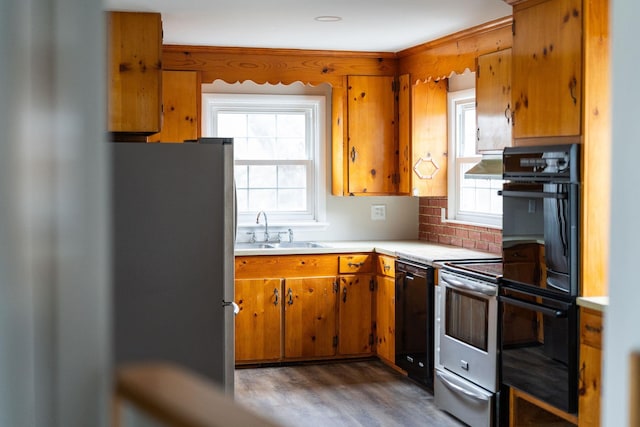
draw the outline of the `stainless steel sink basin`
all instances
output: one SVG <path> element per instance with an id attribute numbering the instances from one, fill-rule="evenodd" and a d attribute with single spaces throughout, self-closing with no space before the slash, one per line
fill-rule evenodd
<path id="1" fill-rule="evenodd" d="M 268 243 L 262 242 L 237 242 L 235 245 L 235 249 L 274 249 L 281 248 L 279 249 L 294 248 L 323 248 L 327 246 L 314 242 L 304 241 L 300 241 L 298 242 L 272 242 Z"/>

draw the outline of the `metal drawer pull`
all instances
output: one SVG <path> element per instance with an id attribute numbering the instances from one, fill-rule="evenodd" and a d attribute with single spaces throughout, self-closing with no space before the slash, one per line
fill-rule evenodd
<path id="1" fill-rule="evenodd" d="M 439 371 L 436 371 L 436 374 L 443 384 L 452 390 L 462 393 L 470 397 L 483 401 L 488 401 L 489 397 L 466 389 L 452 382 L 447 376 L 447 375 Z"/>
<path id="2" fill-rule="evenodd" d="M 276 288 L 274 288 L 274 294 L 275 298 L 274 305 L 276 305 L 277 307 L 279 300 L 279 296 L 278 289 Z"/>
<path id="3" fill-rule="evenodd" d="M 360 262 L 356 263 L 349 262 L 347 265 L 350 267 L 360 267 L 364 265 L 364 262 Z"/>
<path id="4" fill-rule="evenodd" d="M 391 266 L 386 264 L 385 263 L 383 268 L 385 272 L 390 270 L 391 268 Z"/>

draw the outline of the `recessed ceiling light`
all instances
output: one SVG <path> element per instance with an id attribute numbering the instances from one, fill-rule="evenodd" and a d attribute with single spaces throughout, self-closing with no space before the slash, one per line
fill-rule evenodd
<path id="1" fill-rule="evenodd" d="M 343 19 L 341 17 L 337 16 L 318 16 L 314 18 L 316 21 L 323 22 L 335 22 L 340 21 Z"/>

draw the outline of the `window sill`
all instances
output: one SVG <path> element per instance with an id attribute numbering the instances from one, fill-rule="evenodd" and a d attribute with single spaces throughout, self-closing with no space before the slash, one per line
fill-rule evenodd
<path id="1" fill-rule="evenodd" d="M 307 231 L 323 231 L 329 228 L 330 223 L 326 222 L 297 222 L 273 223 L 269 222 L 269 230 L 275 232 L 279 231 L 286 232 L 290 227 L 295 233 L 296 230 Z M 247 232 L 257 231 L 255 232 L 264 231 L 264 224 L 246 223 L 238 223 L 238 231 L 240 232 L 249 231 Z"/>
<path id="2" fill-rule="evenodd" d="M 468 221 L 449 219 L 446 216 L 446 209 L 441 207 L 441 221 L 443 224 L 445 223 L 461 225 L 465 225 L 479 227 L 489 228 L 498 230 L 502 230 L 502 226 L 489 223 L 483 223 Z"/>

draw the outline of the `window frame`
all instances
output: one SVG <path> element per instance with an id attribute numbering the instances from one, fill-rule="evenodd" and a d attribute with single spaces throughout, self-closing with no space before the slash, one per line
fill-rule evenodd
<path id="1" fill-rule="evenodd" d="M 280 113 L 305 111 L 307 123 L 307 140 L 306 149 L 309 156 L 309 160 L 240 160 L 239 164 L 260 165 L 299 164 L 311 165 L 307 170 L 307 191 L 306 200 L 308 208 L 305 212 L 288 212 L 270 211 L 268 207 L 264 209 L 267 213 L 269 220 L 269 225 L 304 226 L 323 225 L 326 219 L 326 197 L 323 190 L 326 177 L 326 156 L 324 148 L 326 143 L 326 97 L 319 95 L 303 95 L 219 93 L 202 93 L 202 109 L 203 113 L 202 130 L 203 136 L 217 136 L 217 121 L 215 115 L 219 112 L 247 111 Z M 258 211 L 238 213 L 238 225 L 242 227 L 255 226 Z"/>
<path id="2" fill-rule="evenodd" d="M 475 88 L 448 92 L 447 96 L 448 120 L 448 164 L 448 199 L 447 222 L 466 224 L 477 226 L 493 228 L 502 228 L 502 214 L 494 214 L 478 212 L 462 211 L 460 208 L 461 183 L 459 178 L 461 174 L 461 170 L 463 166 L 471 163 L 475 164 L 482 159 L 482 155 L 458 157 L 458 139 L 459 132 L 458 119 L 458 113 L 457 109 L 458 105 L 472 103 L 476 106 L 476 99 Z"/>

